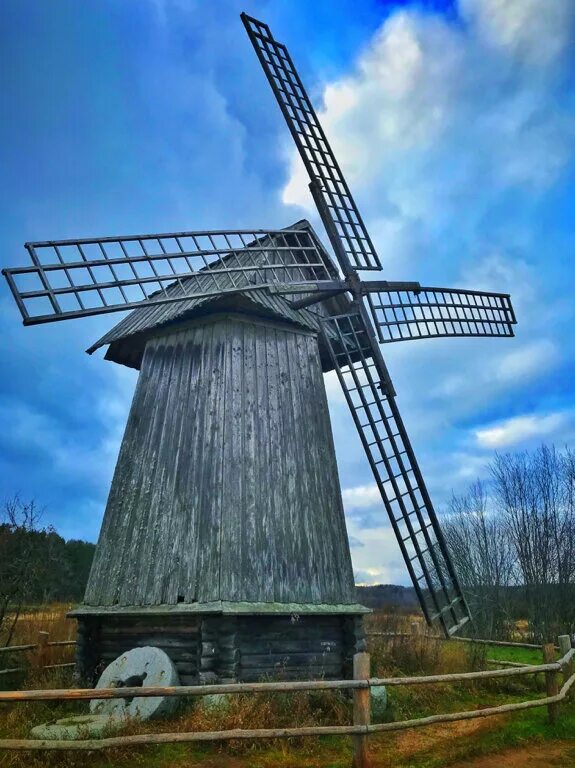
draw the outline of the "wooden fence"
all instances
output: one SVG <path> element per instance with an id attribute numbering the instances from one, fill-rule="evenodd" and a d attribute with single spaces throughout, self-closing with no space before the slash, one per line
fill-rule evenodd
<path id="1" fill-rule="evenodd" d="M 0 658 L 3 653 L 14 654 L 34 651 L 34 665 L 45 669 L 68 668 L 74 667 L 74 663 L 54 664 L 46 664 L 47 655 L 50 648 L 57 647 L 76 646 L 76 640 L 54 641 L 49 641 L 49 632 L 45 631 L 38 631 L 38 642 L 34 644 L 0 647 Z M 26 667 L 13 667 L 15 668 L 0 669 L 0 676 L 6 675 L 10 675 L 26 671 Z"/>
<path id="2" fill-rule="evenodd" d="M 257 729 L 239 729 L 185 733 L 152 733 L 81 740 L 53 741 L 26 739 L 0 739 L 0 750 L 71 750 L 98 751 L 116 747 L 204 741 L 221 741 L 239 739 L 261 739 L 339 735 L 349 735 L 354 739 L 354 768 L 366 768 L 370 765 L 368 739 L 370 734 L 422 727 L 434 724 L 481 718 L 545 706 L 552 722 L 557 716 L 559 703 L 568 698 L 575 681 L 574 663 L 575 653 L 568 635 L 559 636 L 558 646 L 563 656 L 555 661 L 555 645 L 543 646 L 544 664 L 474 672 L 408 677 L 376 678 L 370 677 L 370 657 L 368 653 L 356 654 L 354 658 L 354 676 L 352 680 L 327 680 L 182 686 L 177 687 L 86 689 L 56 689 L 0 692 L 0 702 L 83 700 L 157 696 L 182 697 L 220 694 L 288 692 L 330 690 L 351 690 L 353 695 L 353 724 L 343 726 L 314 726 L 294 728 Z M 545 673 L 547 695 L 542 698 L 490 707 L 478 710 L 442 714 L 390 723 L 370 723 L 370 688 L 377 686 L 405 686 L 448 683 L 532 675 Z M 34 646 L 20 646 L 19 650 L 38 650 L 40 643 Z M 45 638 L 43 646 L 70 644 L 74 641 L 49 644 Z M 559 674 L 562 684 L 559 689 Z"/>
<path id="3" fill-rule="evenodd" d="M 409 632 L 385 631 L 372 630 L 366 633 L 367 636 L 373 638 L 384 638 L 388 639 L 399 638 L 411 638 L 420 637 L 441 642 L 447 641 L 443 635 L 432 634 L 425 632 L 425 626 L 417 622 L 412 622 Z M 489 646 L 509 647 L 543 651 L 544 645 L 522 642 L 505 641 L 453 636 L 449 638 L 449 642 L 456 641 L 462 643 L 466 643 Z M 491 665 L 495 665 L 503 667 L 524 667 L 529 665 L 525 663 L 490 658 L 486 658 L 485 662 Z M 553 648 L 560 650 L 558 645 Z"/>

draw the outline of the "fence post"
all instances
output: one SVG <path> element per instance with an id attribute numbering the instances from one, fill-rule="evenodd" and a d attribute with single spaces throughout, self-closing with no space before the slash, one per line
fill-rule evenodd
<path id="1" fill-rule="evenodd" d="M 47 656 L 49 633 L 48 631 L 38 631 L 38 641 L 36 653 L 36 663 L 37 667 L 41 668 L 46 665 Z"/>
<path id="2" fill-rule="evenodd" d="M 558 692 L 558 688 L 557 673 L 554 671 L 547 671 L 545 674 L 547 696 L 555 696 Z M 550 643 L 543 645 L 543 655 L 544 663 L 551 663 L 555 661 L 555 648 L 553 643 Z M 556 719 L 557 707 L 556 703 L 547 704 L 548 708 L 548 718 L 550 723 L 553 724 Z"/>
<path id="3" fill-rule="evenodd" d="M 559 652 L 562 659 L 571 649 L 571 639 L 570 635 L 562 635 L 558 637 Z M 563 669 L 563 682 L 565 683 L 573 674 L 575 670 L 573 660 L 572 660 L 566 664 Z M 567 700 L 571 699 L 571 691 L 569 691 L 567 695 Z"/>
<path id="4" fill-rule="evenodd" d="M 354 689 L 353 694 L 353 725 L 369 726 L 370 722 L 370 687 L 360 689 Z M 353 768 L 370 768 L 370 761 L 368 751 L 368 734 L 353 735 Z M 353 674 L 354 680 L 367 680 L 370 676 L 370 654 L 366 652 L 355 653 L 353 660 Z"/>

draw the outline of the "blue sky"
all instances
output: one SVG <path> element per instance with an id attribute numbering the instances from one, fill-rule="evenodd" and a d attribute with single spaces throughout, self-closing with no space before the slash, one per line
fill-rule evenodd
<path id="1" fill-rule="evenodd" d="M 482 474 L 494 451 L 520 450 L 545 440 L 572 444 L 575 427 L 573 282 L 575 159 L 575 5 L 569 0 L 351 1 L 207 3 L 179 0 L 106 0 L 94 3 L 5 0 L 0 7 L 0 91 L 4 98 L 0 128 L 2 266 L 26 263 L 25 240 L 191 229 L 284 226 L 306 215 L 320 229 L 288 134 L 239 19 L 241 9 L 264 19 L 291 50 L 379 250 L 386 278 L 512 292 L 519 322 L 515 340 L 426 340 L 384 349 L 399 396 L 399 403 L 436 505 L 441 509 L 452 494 Z M 83 352 L 113 321 L 103 317 L 24 329 L 6 288 L 0 287 L 0 350 L 4 373 L 0 380 L 0 499 L 18 493 L 45 506 L 45 519 L 67 537 L 96 538 L 137 374 Z M 336 382 L 326 377 L 355 568 L 360 580 L 406 582 L 406 575 Z"/>

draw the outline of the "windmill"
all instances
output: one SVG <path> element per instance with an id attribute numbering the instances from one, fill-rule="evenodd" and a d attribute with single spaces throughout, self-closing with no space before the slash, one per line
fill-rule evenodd
<path id="1" fill-rule="evenodd" d="M 469 610 L 396 403 L 396 395 L 378 343 L 449 336 L 512 336 L 515 317 L 508 294 L 425 287 L 416 282 L 361 281 L 360 272 L 381 270 L 378 255 L 286 47 L 274 39 L 267 25 L 242 13 L 243 22 L 310 177 L 310 190 L 337 260 L 337 267 L 306 220 L 281 230 L 199 231 L 26 243 L 32 265 L 3 270 L 26 325 L 133 310 L 88 351 L 107 345 L 106 358 L 140 371 L 84 601 L 72 615 L 78 619 L 78 669 L 89 678 L 101 663 L 136 645 L 155 644 L 170 653 L 184 682 L 239 679 L 249 680 L 278 669 L 286 676 L 347 674 L 352 653 L 364 647 L 362 616 L 367 610 L 357 604 L 322 372 L 335 369 L 426 621 L 449 636 L 469 622 Z"/>

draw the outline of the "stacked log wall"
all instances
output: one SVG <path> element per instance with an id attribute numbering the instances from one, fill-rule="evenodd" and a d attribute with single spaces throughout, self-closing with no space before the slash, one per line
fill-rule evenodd
<path id="1" fill-rule="evenodd" d="M 77 657 L 77 675 L 92 685 L 105 666 L 124 653 L 135 647 L 153 646 L 165 651 L 175 665 L 182 685 L 234 682 L 251 682 L 266 679 L 338 679 L 350 677 L 352 656 L 365 645 L 361 617 L 336 615 L 319 616 L 315 615 L 178 616 L 161 614 L 152 617 L 128 616 L 79 617 Z"/>
<path id="2" fill-rule="evenodd" d="M 246 682 L 257 681 L 263 678 L 300 679 L 311 679 L 315 678 L 336 679 L 341 677 L 346 650 L 344 646 L 343 621 L 341 616 L 296 616 L 284 615 L 271 617 L 263 616 L 241 617 L 238 622 L 239 658 L 239 679 Z"/>

